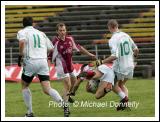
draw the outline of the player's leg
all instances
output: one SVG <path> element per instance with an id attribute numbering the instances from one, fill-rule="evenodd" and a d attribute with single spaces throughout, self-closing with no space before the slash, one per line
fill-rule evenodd
<path id="1" fill-rule="evenodd" d="M 124 110 L 125 106 L 123 106 L 127 103 L 125 102 L 128 102 L 128 98 L 119 86 L 118 83 L 119 82 L 115 83 L 114 88 L 113 86 L 113 91 L 120 97 L 120 101 L 119 104 L 116 109 L 118 110 L 116 111 L 123 110 Z"/>
<path id="2" fill-rule="evenodd" d="M 123 81 L 119 81 L 118 85 L 125 94 L 125 96 L 129 97 L 128 96 L 128 90 L 126 86 L 125 87 L 125 83 L 126 83 L 128 79 L 124 79 Z"/>
<path id="3" fill-rule="evenodd" d="M 77 87 L 77 80 L 76 76 L 75 76 L 71 73 L 70 72 L 71 84 L 71 89 L 70 93 L 75 93 L 76 88 L 74 87 Z"/>
<path id="4" fill-rule="evenodd" d="M 56 102 L 60 102 L 64 103 L 62 99 L 60 95 L 55 89 L 51 88 L 49 80 L 49 69 L 48 65 L 47 60 L 42 60 L 37 64 L 39 64 L 37 68 L 38 68 L 37 70 L 39 71 L 36 73 L 40 75 L 38 75 L 41 82 L 42 87 L 44 92 L 45 93 L 51 96 Z M 58 76 L 61 77 L 62 77 L 62 75 Z M 59 75 L 58 72 L 57 75 Z M 62 105 L 66 106 L 64 104 Z M 65 107 L 64 108 L 65 110 Z"/>
<path id="5" fill-rule="evenodd" d="M 125 77 L 118 83 L 120 84 L 118 84 L 121 89 L 125 94 L 125 97 L 122 99 L 121 100 L 119 106 L 118 105 L 117 110 L 123 110 L 128 107 L 128 100 L 129 102 L 128 95 L 128 90 L 126 86 L 125 87 L 125 83 L 126 83 L 128 79 L 132 79 L 133 77 L 133 69 L 131 69 L 128 73 L 128 74 L 123 76 L 122 74 L 121 76 Z"/>
<path id="6" fill-rule="evenodd" d="M 128 80 L 128 79 L 132 79 L 133 77 L 133 69 L 130 69 L 130 70 L 127 75 L 124 76 L 124 80 L 121 80 L 118 85 L 119 85 L 119 86 L 125 94 L 128 98 L 128 90 L 126 86 L 125 85 Z"/>
<path id="7" fill-rule="evenodd" d="M 112 85 L 114 85 L 114 76 L 115 78 L 113 70 L 109 69 L 109 68 L 104 66 L 100 66 L 99 69 L 99 73 L 102 75 L 99 75 L 100 77 L 101 82 L 100 83 L 98 90 L 96 92 L 96 98 L 98 99 L 104 96 L 104 95 L 112 90 Z"/>
<path id="8" fill-rule="evenodd" d="M 114 92 L 119 96 L 122 101 L 123 97 L 124 99 L 126 95 L 125 94 L 119 86 L 119 82 L 123 80 L 124 80 L 124 75 L 123 75 L 119 73 L 115 72 L 115 83 L 113 89 Z"/>
<path id="9" fill-rule="evenodd" d="M 27 59 L 23 61 L 23 72 L 21 77 L 22 81 L 21 84 L 22 82 L 22 92 L 24 101 L 26 106 L 28 110 L 28 111 L 25 116 L 28 117 L 33 117 L 32 102 L 32 96 L 31 92 L 29 88 L 29 84 L 31 83 L 34 76 L 33 74 L 35 73 L 34 69 L 34 65 L 33 65 L 34 63 L 30 60 Z"/>
<path id="10" fill-rule="evenodd" d="M 112 83 L 110 83 L 105 81 L 101 81 L 99 86 L 97 90 L 95 95 L 96 99 L 99 99 L 105 96 L 105 94 L 111 91 L 112 89 Z"/>
<path id="11" fill-rule="evenodd" d="M 49 70 L 48 63 L 46 59 L 42 59 L 38 60 L 35 60 L 37 61 L 33 63 L 35 63 L 34 69 L 36 69 L 36 75 L 37 73 L 42 87 L 42 88 L 45 94 L 46 93 L 48 95 L 49 95 L 57 102 L 62 102 L 62 98 L 61 97 L 57 91 L 55 89 L 51 88 L 49 80 Z"/>
<path id="12" fill-rule="evenodd" d="M 62 79 L 64 88 L 63 91 L 63 97 L 64 101 L 68 102 L 69 96 L 68 94 L 70 93 L 71 85 L 71 81 L 69 75 L 68 76 Z"/>
<path id="13" fill-rule="evenodd" d="M 119 99 L 123 99 L 126 95 L 125 94 L 119 86 L 119 84 L 118 86 L 119 81 L 117 81 L 114 86 L 113 88 L 113 92 L 114 92 L 121 98 Z"/>
<path id="14" fill-rule="evenodd" d="M 72 99 L 71 96 L 75 96 L 76 90 L 77 92 L 79 85 L 80 87 L 80 84 L 83 80 L 80 78 L 76 77 L 75 73 L 73 71 L 71 74 L 70 72 L 71 82 L 71 89 L 69 99 L 70 104 L 71 103 L 75 102 L 74 101 L 73 97 Z"/>
<path id="15" fill-rule="evenodd" d="M 69 108 L 68 99 L 69 101 L 69 95 L 71 88 L 71 81 L 69 73 L 63 74 L 65 73 L 60 73 L 62 74 L 57 74 L 59 80 L 60 78 L 63 82 L 64 87 L 63 91 L 63 95 L 64 107 L 64 116 L 67 117 L 68 117 L 70 113 Z"/>
<path id="16" fill-rule="evenodd" d="M 75 92 L 76 92 L 79 86 L 79 82 L 75 76 L 71 76 L 71 87 L 69 92 L 68 95 L 69 99 L 68 97 L 68 102 L 73 103 L 75 100 L 70 96 L 75 96 Z"/>
<path id="17" fill-rule="evenodd" d="M 25 116 L 28 117 L 33 117 L 34 115 L 33 116 L 32 103 L 32 96 L 31 92 L 29 88 L 29 84 L 30 84 L 33 78 L 33 76 L 30 77 L 25 75 L 26 74 L 22 73 L 22 78 L 21 76 L 22 80 L 21 82 L 22 86 L 22 91 L 23 99 L 27 108 L 27 112 Z"/>
<path id="18" fill-rule="evenodd" d="M 65 105 L 64 110 L 64 116 L 67 117 L 68 117 L 70 113 L 69 110 L 68 102 L 69 100 L 69 95 L 71 88 L 71 80 L 69 76 L 70 75 L 66 75 L 68 76 L 63 79 L 64 88 L 63 95 L 63 99 L 65 104 L 64 107 Z"/>
<path id="19" fill-rule="evenodd" d="M 120 98 L 120 102 L 118 106 L 117 107 L 117 111 L 121 110 L 125 110 L 123 109 L 127 107 L 124 105 L 128 102 L 128 98 L 121 88 L 120 89 L 119 82 L 122 82 L 120 81 L 124 80 L 124 75 L 119 73 L 115 73 L 116 78 L 116 82 L 113 88 L 113 90 Z"/>
<path id="20" fill-rule="evenodd" d="M 42 88 L 44 93 L 51 96 L 55 101 L 59 103 L 63 102 L 62 98 L 58 92 L 58 91 L 52 88 L 50 84 L 49 77 L 50 76 L 44 75 L 38 75 L 41 83 Z"/>
<path id="21" fill-rule="evenodd" d="M 63 98 L 63 103 L 64 113 L 64 117 L 69 117 L 70 111 L 69 110 L 69 106 L 68 102 L 69 98 L 69 94 L 71 90 L 71 80 L 69 74 L 69 73 L 64 74 L 66 73 L 59 73 L 57 72 L 58 79 L 61 79 L 63 82 L 64 89 L 63 90 L 63 96 L 62 94 Z"/>
<path id="22" fill-rule="evenodd" d="M 72 83 L 73 86 L 71 90 L 71 95 L 75 96 L 75 93 L 78 89 L 80 85 L 83 80 L 79 78 L 73 77 L 71 77 L 71 81 L 75 81 L 73 85 Z"/>
<path id="23" fill-rule="evenodd" d="M 100 85 L 96 93 L 96 98 L 98 99 L 104 96 L 104 95 L 112 90 L 112 86 L 114 85 L 114 76 L 115 78 L 113 70 L 108 67 L 106 65 L 102 65 L 98 67 L 98 71 L 100 72 L 96 73 L 98 76 L 96 77 L 101 76 L 99 77 L 101 81 L 100 84 Z M 99 74 L 101 75 L 98 75 Z"/>

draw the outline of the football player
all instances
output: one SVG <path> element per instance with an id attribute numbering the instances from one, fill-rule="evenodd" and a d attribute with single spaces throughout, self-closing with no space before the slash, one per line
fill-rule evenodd
<path id="1" fill-rule="evenodd" d="M 79 77 L 84 77 L 88 80 L 90 81 L 88 82 L 87 83 L 86 88 L 87 92 L 95 93 L 96 100 L 97 99 L 103 98 L 102 97 L 106 94 L 111 91 L 113 86 L 114 86 L 114 73 L 111 66 L 107 64 L 104 64 L 99 66 L 95 69 L 93 68 L 88 65 L 83 68 L 81 73 L 80 73 Z M 97 84 L 97 88 L 96 92 L 92 90 L 92 87 L 90 83 L 92 79 L 93 80 L 97 82 L 91 82 Z"/>

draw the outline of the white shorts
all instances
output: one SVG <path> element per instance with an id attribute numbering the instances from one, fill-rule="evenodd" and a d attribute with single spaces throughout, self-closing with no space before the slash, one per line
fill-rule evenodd
<path id="1" fill-rule="evenodd" d="M 98 68 L 99 71 L 103 73 L 103 76 L 99 79 L 102 81 L 108 82 L 113 84 L 111 85 L 114 85 L 114 78 L 115 76 L 113 71 L 112 68 L 108 67 L 107 65 L 103 64 L 104 65 L 100 65 Z"/>
<path id="2" fill-rule="evenodd" d="M 126 74 L 122 74 L 122 73 L 115 72 L 115 77 L 116 75 L 117 80 L 122 80 L 123 81 L 125 79 L 132 79 L 133 77 L 133 72 L 135 71 L 131 70 Z"/>
<path id="3" fill-rule="evenodd" d="M 68 77 L 76 77 L 76 75 L 74 71 L 71 73 L 58 73 L 57 71 L 57 79 L 62 79 Z"/>
<path id="4" fill-rule="evenodd" d="M 38 74 L 41 75 L 49 75 L 49 69 L 47 59 L 24 59 L 23 66 L 23 73 L 28 76 L 34 76 Z"/>

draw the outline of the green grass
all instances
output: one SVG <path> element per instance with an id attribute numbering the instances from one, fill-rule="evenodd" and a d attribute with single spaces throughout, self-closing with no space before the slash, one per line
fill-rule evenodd
<path id="1" fill-rule="evenodd" d="M 155 115 L 155 80 L 153 79 L 135 79 L 127 81 L 127 85 L 129 92 L 129 96 L 130 102 L 134 103 L 134 101 L 140 105 L 136 108 L 131 106 L 131 111 L 119 111 L 117 112 L 115 107 L 110 106 L 111 101 L 113 101 L 117 103 L 119 102 L 119 98 L 115 93 L 111 92 L 104 97 L 100 99 L 99 100 L 95 99 L 94 95 L 86 92 L 85 89 L 86 82 L 84 81 L 80 86 L 77 92 L 77 95 L 73 98 L 79 103 L 78 107 L 73 106 L 76 104 L 70 104 L 71 117 L 154 117 Z M 63 117 L 63 109 L 59 107 L 55 107 L 53 104 L 50 108 L 49 105 L 49 101 L 52 101 L 51 97 L 50 97 L 46 95 L 42 92 L 41 87 L 39 83 L 32 83 L 30 87 L 30 88 L 32 92 L 33 110 L 36 116 L 39 117 Z M 23 101 L 21 91 L 21 84 L 19 83 L 6 83 L 5 88 L 5 116 L 8 117 L 23 117 L 26 112 L 26 108 Z M 93 106 L 89 107 L 85 107 L 79 104 L 86 101 L 89 103 L 97 102 L 101 104 L 105 104 L 105 106 L 103 107 L 99 107 Z M 60 82 L 52 81 L 52 87 L 59 91 L 61 94 L 63 90 L 63 86 L 62 82 Z"/>

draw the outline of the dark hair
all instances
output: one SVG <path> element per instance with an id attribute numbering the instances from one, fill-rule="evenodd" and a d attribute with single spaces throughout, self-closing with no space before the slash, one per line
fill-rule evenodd
<path id="1" fill-rule="evenodd" d="M 56 25 L 56 29 L 58 32 L 58 28 L 63 26 L 67 26 L 63 23 L 59 23 Z"/>
<path id="2" fill-rule="evenodd" d="M 32 26 L 33 21 L 32 17 L 24 17 L 23 20 L 23 27 L 30 26 Z"/>
<path id="3" fill-rule="evenodd" d="M 118 22 L 114 19 L 112 19 L 108 21 L 107 26 L 113 28 L 118 27 Z"/>

